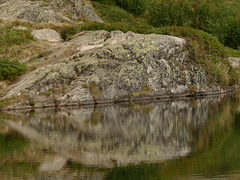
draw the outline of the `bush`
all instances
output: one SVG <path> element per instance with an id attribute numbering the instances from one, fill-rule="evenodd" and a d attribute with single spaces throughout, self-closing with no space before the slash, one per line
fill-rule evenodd
<path id="1" fill-rule="evenodd" d="M 143 13 L 144 12 L 145 12 L 147 5 L 146 0 L 115 0 L 116 4 L 117 5 L 130 12 L 134 14 L 139 15 Z"/>
<path id="2" fill-rule="evenodd" d="M 117 6 L 101 4 L 102 3 L 92 2 L 94 7 L 95 8 L 97 9 L 100 15 L 102 20 L 107 23 L 111 23 L 120 22 L 125 23 L 134 24 L 134 20 L 131 14 L 127 12 L 123 9 Z"/>
<path id="3" fill-rule="evenodd" d="M 199 1 L 181 0 L 178 1 L 174 0 L 153 0 L 148 7 L 148 17 L 147 17 L 149 24 L 155 27 L 168 26 L 176 25 L 177 26 L 188 26 L 197 29 L 203 30 L 214 35 L 226 46 L 231 47 L 235 49 L 240 45 L 240 19 L 238 14 L 237 16 L 237 11 L 234 11 L 233 5 L 224 3 L 220 3 L 212 1 L 204 0 Z"/>
<path id="4" fill-rule="evenodd" d="M 25 64 L 20 64 L 22 63 L 12 61 L 5 59 L 0 59 L 0 80 L 15 80 L 16 78 L 17 77 L 25 72 L 26 72 L 27 69 Z"/>
<path id="5" fill-rule="evenodd" d="M 191 4 L 187 1 L 181 0 L 177 2 L 174 0 L 163 0 L 159 1 L 153 0 L 149 5 L 149 7 L 148 12 L 149 10 L 148 20 L 149 24 L 153 25 L 154 27 L 167 26 L 175 25 L 180 26 L 190 26 L 192 22 L 192 9 Z"/>
<path id="6" fill-rule="evenodd" d="M 240 18 L 236 17 L 227 17 L 218 21 L 218 23 L 216 23 L 214 29 L 216 29 L 216 31 L 212 33 L 217 36 L 220 41 L 225 45 L 232 48 L 237 49 L 240 45 Z"/>

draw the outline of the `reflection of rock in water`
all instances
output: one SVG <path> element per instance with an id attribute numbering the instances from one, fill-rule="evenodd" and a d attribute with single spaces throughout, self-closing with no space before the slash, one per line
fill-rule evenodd
<path id="1" fill-rule="evenodd" d="M 104 179 L 104 173 L 100 172 L 77 172 L 72 172 L 65 170 L 54 174 L 46 174 L 40 175 L 40 176 L 36 178 L 32 178 L 31 180 L 67 180 L 65 179 L 70 180 L 100 180 Z"/>
<path id="2" fill-rule="evenodd" d="M 218 98 L 208 98 L 208 99 L 189 101 L 177 100 L 179 101 L 169 101 L 131 106 L 125 105 L 119 105 L 91 108 L 70 109 L 58 110 L 43 110 L 29 116 L 29 121 L 20 126 L 25 127 L 24 131 L 26 134 L 26 127 L 37 132 L 41 136 L 48 139 L 48 144 L 55 148 L 56 152 L 69 156 L 73 159 L 89 165 L 99 164 L 110 165 L 114 163 L 125 165 L 130 162 L 149 161 L 159 161 L 173 158 L 179 156 L 183 156 L 190 152 L 191 148 L 191 144 L 193 137 L 193 132 L 198 126 L 206 121 L 208 116 L 208 108 L 218 100 Z M 42 138 L 34 138 L 40 142 Z"/>

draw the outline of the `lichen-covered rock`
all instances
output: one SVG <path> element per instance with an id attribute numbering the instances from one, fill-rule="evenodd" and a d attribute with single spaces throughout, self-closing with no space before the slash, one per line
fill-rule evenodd
<path id="1" fill-rule="evenodd" d="M 4 3 L 0 5 L 0 18 L 5 19 L 17 19 L 35 22 L 63 22 L 70 21 L 70 19 L 63 15 L 59 13 L 57 13 L 50 9 L 46 7 L 40 7 L 42 3 L 38 2 L 34 2 L 21 0 L 10 0 L 12 1 L 7 1 Z"/>
<path id="2" fill-rule="evenodd" d="M 42 1 L 15 0 L 11 0 L 7 1 L 2 0 L 0 3 L 0 18 L 5 19 L 17 19 L 35 22 L 56 22 L 54 23 L 68 22 L 72 20 L 75 21 L 81 17 L 85 17 L 87 19 L 98 22 L 103 22 L 95 13 L 93 8 L 89 5 L 82 6 L 82 0 L 73 0 L 64 2 L 64 0 Z"/>
<path id="3" fill-rule="evenodd" d="M 66 104 L 67 103 L 69 102 L 74 103 L 79 103 L 77 104 L 85 103 L 94 104 L 94 101 L 90 91 L 87 89 L 79 86 L 75 88 L 66 94 L 62 97 L 61 101 Z"/>
<path id="4" fill-rule="evenodd" d="M 135 34 L 131 32 L 125 33 L 117 31 L 109 33 L 105 31 L 98 31 L 94 32 L 86 32 L 78 34 L 74 39 L 60 47 L 54 50 L 57 51 L 69 47 L 74 48 L 79 52 L 72 56 L 44 67 L 39 68 L 25 76 L 22 80 L 10 87 L 4 97 L 5 98 L 19 95 L 25 93 L 31 96 L 31 100 L 35 101 L 38 107 L 47 102 L 47 98 L 51 102 L 55 102 L 55 106 L 72 104 L 76 105 L 107 102 L 130 101 L 141 99 L 147 99 L 194 95 L 203 95 L 221 91 L 219 87 L 213 85 L 208 82 L 206 71 L 200 66 L 189 59 L 189 54 L 187 50 L 187 42 L 183 39 L 171 36 L 159 35 L 152 34 L 146 35 Z M 33 94 L 35 95 L 32 100 Z"/>

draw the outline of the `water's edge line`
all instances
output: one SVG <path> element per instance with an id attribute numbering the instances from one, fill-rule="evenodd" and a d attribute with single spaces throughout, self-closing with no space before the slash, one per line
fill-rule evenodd
<path id="1" fill-rule="evenodd" d="M 201 98 L 215 96 L 223 95 L 234 92 L 238 89 L 240 89 L 240 84 L 225 90 L 209 92 L 206 92 L 198 94 L 199 93 L 193 94 L 189 93 L 173 95 L 161 95 L 147 96 L 137 97 L 121 99 L 115 100 L 117 99 L 107 100 L 101 100 L 87 101 L 79 103 L 72 103 L 58 104 L 53 104 L 38 106 L 31 106 L 13 107 L 10 108 L 8 107 L 0 109 L 0 112 L 3 111 L 25 110 L 27 109 L 30 110 L 39 109 L 50 108 L 69 107 L 84 107 L 102 105 L 114 104 L 123 103 L 127 103 L 131 104 L 141 102 L 146 102 L 156 100 L 167 100 L 171 99 L 174 100 L 189 99 L 187 100 L 194 98 Z"/>

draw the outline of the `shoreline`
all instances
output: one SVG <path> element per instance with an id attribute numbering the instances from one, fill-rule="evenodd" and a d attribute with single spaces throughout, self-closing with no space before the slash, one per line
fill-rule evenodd
<path id="1" fill-rule="evenodd" d="M 9 111 L 22 110 L 26 109 L 29 110 L 41 109 L 50 108 L 57 108 L 72 107 L 70 108 L 77 107 L 93 107 L 101 105 L 110 105 L 124 103 L 132 104 L 136 103 L 149 102 L 157 100 L 171 100 L 169 99 L 176 100 L 186 99 L 188 100 L 198 98 L 196 99 L 214 96 L 227 95 L 225 94 L 236 92 L 236 90 L 240 88 L 240 85 L 236 85 L 226 90 L 225 90 L 210 92 L 201 92 L 189 93 L 174 95 L 155 95 L 153 96 L 147 95 L 130 98 L 131 97 L 118 100 L 101 100 L 87 101 L 79 103 L 75 103 L 55 104 L 30 106 L 14 107 L 8 107 L 0 109 L 0 112 L 5 112 Z"/>

